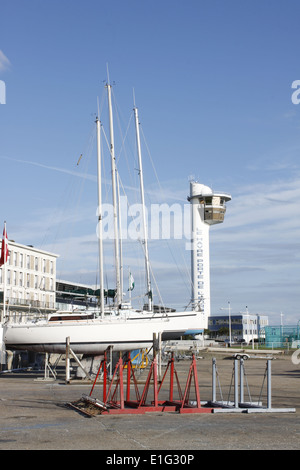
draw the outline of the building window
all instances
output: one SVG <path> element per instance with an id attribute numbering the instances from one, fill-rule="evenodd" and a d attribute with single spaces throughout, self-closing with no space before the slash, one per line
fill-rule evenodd
<path id="1" fill-rule="evenodd" d="M 27 255 L 26 258 L 26 268 L 29 269 L 30 269 L 30 255 Z"/>
<path id="2" fill-rule="evenodd" d="M 23 268 L 23 255 L 24 254 L 20 253 L 20 258 L 19 256 L 20 262 L 20 267 Z"/>
<path id="3" fill-rule="evenodd" d="M 38 271 L 38 259 L 39 258 L 35 257 L 35 270 Z"/>

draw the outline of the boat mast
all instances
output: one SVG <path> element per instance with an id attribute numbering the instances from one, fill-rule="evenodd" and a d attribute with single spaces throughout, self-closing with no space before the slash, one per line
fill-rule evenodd
<path id="1" fill-rule="evenodd" d="M 118 208 L 119 236 L 119 243 L 120 257 L 119 255 L 120 263 L 120 282 L 121 302 L 123 299 L 123 294 L 122 296 L 123 290 L 123 256 L 122 235 L 122 219 L 121 214 L 120 193 L 120 178 L 119 173 L 116 169 L 117 183 L 117 204 Z"/>
<path id="2" fill-rule="evenodd" d="M 152 294 L 151 287 L 150 270 L 149 259 L 148 246 L 148 242 L 147 238 L 148 238 L 146 222 L 144 192 L 143 171 L 142 164 L 141 149 L 139 128 L 138 111 L 134 103 L 134 109 L 136 132 L 136 136 L 138 156 L 139 165 L 140 187 L 142 207 L 143 234 L 143 238 L 142 243 L 144 244 L 145 262 L 146 273 L 147 281 L 147 285 L 148 307 L 149 311 L 152 311 Z"/>
<path id="3" fill-rule="evenodd" d="M 115 258 L 116 284 L 116 295 L 117 305 L 120 305 L 122 300 L 121 295 L 120 271 L 119 248 L 119 239 L 118 222 L 117 207 L 116 184 L 116 166 L 114 144 L 113 118 L 112 112 L 111 93 L 111 86 L 109 83 L 109 76 L 108 78 L 107 88 L 108 94 L 109 120 L 110 128 L 110 149 L 111 157 L 112 179 L 112 186 L 113 208 L 114 234 Z"/>
<path id="4" fill-rule="evenodd" d="M 103 244 L 102 221 L 102 204 L 101 181 L 102 183 L 101 176 L 101 147 L 100 142 L 101 144 L 100 137 L 100 121 L 98 117 L 96 117 L 97 139 L 97 165 L 98 187 L 98 226 L 99 230 L 98 234 L 99 246 L 99 270 L 100 278 L 99 276 L 100 292 L 100 299 L 101 317 L 104 318 L 104 288 L 103 265 Z"/>

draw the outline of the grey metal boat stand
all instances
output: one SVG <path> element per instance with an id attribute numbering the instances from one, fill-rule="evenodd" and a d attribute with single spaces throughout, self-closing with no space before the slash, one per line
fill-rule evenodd
<path id="1" fill-rule="evenodd" d="M 206 403 L 207 405 L 213 407 L 213 413 L 222 413 L 227 412 L 232 413 L 236 412 L 245 413 L 264 413 L 268 412 L 283 413 L 288 413 L 295 412 L 296 408 L 272 408 L 272 392 L 271 388 L 272 384 L 271 369 L 271 359 L 267 360 L 266 368 L 267 382 L 267 406 L 263 406 L 261 401 L 255 402 L 250 401 L 245 403 L 244 398 L 244 383 L 245 375 L 244 362 L 243 358 L 234 360 L 234 401 L 232 402 L 223 400 L 223 396 L 220 401 L 217 401 L 216 396 L 217 380 L 219 381 L 215 357 L 212 360 L 212 400 Z M 238 374 L 238 367 L 240 364 L 240 374 Z"/>

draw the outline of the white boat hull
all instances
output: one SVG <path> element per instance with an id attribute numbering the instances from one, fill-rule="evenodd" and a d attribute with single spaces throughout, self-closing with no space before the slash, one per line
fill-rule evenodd
<path id="1" fill-rule="evenodd" d="M 70 346 L 75 353 L 96 355 L 102 354 L 112 345 L 114 351 L 126 351 L 150 347 L 153 341 L 153 334 L 162 333 L 162 340 L 176 339 L 185 334 L 198 334 L 206 327 L 203 313 L 193 312 L 173 312 L 165 316 L 158 314 L 154 315 L 150 313 L 132 317 L 114 317 L 107 319 L 99 319 L 53 322 L 42 322 L 22 324 L 7 324 L 4 328 L 4 342 L 7 349 L 27 350 L 37 352 L 64 353 L 66 349 L 66 339 L 70 336 Z"/>

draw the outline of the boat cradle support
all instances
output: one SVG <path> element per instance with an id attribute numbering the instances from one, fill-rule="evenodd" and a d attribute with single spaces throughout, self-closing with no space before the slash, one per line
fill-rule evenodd
<path id="1" fill-rule="evenodd" d="M 126 361 L 120 358 L 114 370 L 112 378 L 109 384 L 106 359 L 106 355 L 101 363 L 96 377 L 91 389 L 89 396 L 83 395 L 81 400 L 67 404 L 89 416 L 104 415 L 142 414 L 156 412 L 197 413 L 211 413 L 214 408 L 201 405 L 197 371 L 197 366 L 195 356 L 193 355 L 188 374 L 187 380 L 184 389 L 180 385 L 175 367 L 173 353 L 168 363 L 161 382 L 158 378 L 158 363 L 155 354 L 150 367 L 149 372 L 142 391 L 139 391 L 137 382 L 129 353 Z M 100 371 L 102 374 L 102 400 L 92 397 Z M 160 400 L 159 396 L 168 372 L 169 370 L 169 396 L 167 400 Z M 178 399 L 174 399 L 174 388 L 175 382 L 177 385 Z M 148 398 L 150 387 L 152 388 L 153 398 Z M 195 399 L 191 401 L 191 394 L 192 390 L 194 391 Z M 132 392 L 134 388 L 134 398 Z"/>
<path id="2" fill-rule="evenodd" d="M 247 385 L 250 401 L 245 401 L 244 394 L 244 383 L 246 376 L 244 362 L 243 358 L 237 359 L 234 360 L 233 374 L 234 380 L 234 398 L 232 402 L 222 400 L 224 399 L 220 387 L 221 397 L 221 401 L 217 401 L 216 396 L 217 382 L 219 382 L 217 366 L 215 357 L 212 360 L 212 400 L 206 403 L 214 408 L 212 413 L 288 413 L 292 413 L 297 410 L 294 408 L 274 408 L 272 405 L 272 391 L 271 368 L 272 359 L 268 359 L 266 363 L 266 367 L 260 394 L 258 401 L 252 401 L 248 384 Z M 261 399 L 265 378 L 267 378 L 267 402 L 265 406 L 263 406 Z M 238 366 L 240 369 L 240 373 L 238 373 Z"/>

